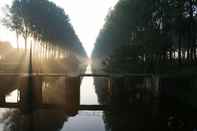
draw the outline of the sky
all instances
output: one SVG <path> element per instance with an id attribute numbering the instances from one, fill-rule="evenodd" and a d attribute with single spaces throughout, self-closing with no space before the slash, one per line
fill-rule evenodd
<path id="1" fill-rule="evenodd" d="M 95 41 L 98 35 L 100 30 L 105 22 L 105 18 L 109 10 L 113 8 L 113 7 L 117 2 L 119 0 L 49 0 L 52 1 L 65 10 L 65 13 L 69 15 L 71 24 L 72 24 L 76 32 L 76 33 L 81 41 L 89 57 L 91 53 L 94 46 Z M 14 33 L 10 33 L 10 31 L 6 30 L 6 28 L 2 26 L 0 26 L 0 40 L 6 41 L 10 41 L 11 43 L 15 43 L 15 35 Z M 6 4 L 10 4 L 13 0 L 0 0 L 0 9 L 1 7 L 0 16 L 2 17 L 4 13 L 2 9 Z"/>
<path id="2" fill-rule="evenodd" d="M 10 31 L 5 27 L 1 24 L 0 25 L 0 41 L 8 41 L 12 44 L 15 45 L 12 43 L 16 43 L 16 40 L 15 33 Z M 6 4 L 10 5 L 12 1 L 13 0 L 0 0 L 0 20 L 2 20 L 2 19 L 5 15 L 5 6 Z"/>
<path id="3" fill-rule="evenodd" d="M 82 43 L 88 55 L 90 56 L 92 51 L 93 50 L 95 41 L 98 35 L 100 30 L 105 22 L 105 18 L 109 10 L 113 8 L 113 7 L 117 2 L 119 0 L 49 0 L 52 1 L 64 9 L 66 14 L 68 14 L 70 18 L 70 22 L 73 26 L 75 31 Z M 69 122 L 64 124 L 62 131 L 70 131 L 74 129 L 76 131 L 80 130 L 81 131 L 93 130 L 98 129 L 96 130 L 100 131 L 104 130 L 104 125 L 102 116 L 96 117 L 87 117 L 79 114 L 78 117 L 72 118 L 74 119 L 71 118 Z M 97 104 L 98 102 L 94 89 L 93 80 L 92 78 L 86 78 L 82 81 L 81 94 L 83 98 L 82 100 L 81 98 L 81 103 L 85 104 Z M 3 26 L 0 23 L 0 41 L 8 41 L 14 45 L 15 45 L 16 41 L 15 33 L 8 30 Z M 10 5 L 13 0 L 0 0 L 0 20 L 4 15 L 4 7 L 7 3 L 8 4 Z M 2 123 L 0 123 L 0 131 L 2 131 Z M 0 115 L 2 114 L 0 111 Z M 85 121 L 83 120 L 86 119 Z"/>

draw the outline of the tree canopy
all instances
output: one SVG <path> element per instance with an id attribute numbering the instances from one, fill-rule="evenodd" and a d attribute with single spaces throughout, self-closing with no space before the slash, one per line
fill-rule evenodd
<path id="1" fill-rule="evenodd" d="M 34 53 L 36 56 L 40 56 L 40 58 L 44 58 L 48 59 L 50 54 L 54 58 L 58 57 L 59 59 L 68 57 L 72 56 L 74 58 L 79 58 L 76 60 L 83 64 L 87 56 L 87 55 L 83 47 L 70 22 L 69 17 L 62 8 L 59 7 L 54 3 L 47 0 L 14 0 L 12 4 L 8 9 L 7 15 L 3 20 L 3 24 L 8 27 L 11 31 L 15 31 L 17 36 L 17 42 L 19 36 L 24 38 L 25 42 L 25 48 L 27 51 L 27 46 L 31 44 L 34 49 L 35 47 Z M 39 50 L 38 54 L 36 50 Z M 16 43 L 20 44 L 19 42 Z"/>
<path id="2" fill-rule="evenodd" d="M 99 62 L 105 71 L 116 73 L 115 72 L 145 73 L 149 72 L 150 73 L 163 72 L 176 69 L 176 67 L 182 67 L 189 66 L 197 64 L 197 51 L 196 47 L 197 25 L 197 1 L 195 0 L 148 0 L 120 0 L 112 11 L 107 15 L 106 22 L 97 39 L 94 50 L 92 56 L 94 60 L 93 66 L 96 71 Z"/>

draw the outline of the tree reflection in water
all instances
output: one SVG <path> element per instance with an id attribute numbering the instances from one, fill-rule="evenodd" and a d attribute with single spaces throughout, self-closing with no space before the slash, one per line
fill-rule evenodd
<path id="1" fill-rule="evenodd" d="M 108 105 L 112 107 L 110 111 L 103 111 L 103 118 L 105 125 L 106 131 L 119 131 L 123 130 L 142 131 L 148 130 L 155 131 L 180 131 L 193 131 L 197 126 L 197 122 L 194 120 L 197 116 L 197 110 L 196 112 L 197 104 L 195 103 L 196 97 L 196 88 L 192 88 L 197 86 L 196 79 L 197 77 L 191 76 L 192 77 L 185 76 L 187 77 L 163 78 L 160 79 L 159 90 L 159 96 L 155 95 L 154 89 L 149 82 L 154 78 L 141 77 L 121 78 L 112 78 L 112 88 L 108 88 L 109 82 L 106 78 L 94 78 L 94 83 L 96 87 L 96 91 L 98 98 L 100 104 Z M 68 128 L 65 128 L 68 117 L 69 117 L 66 111 L 62 108 L 48 108 L 44 109 L 40 108 L 36 108 L 33 112 L 25 113 L 17 109 L 10 110 L 4 113 L 2 120 L 4 124 L 3 131 L 41 131 L 45 130 L 50 131 L 66 130 Z M 54 104 L 64 102 L 61 99 L 64 95 L 59 95 L 61 98 L 55 99 L 58 95 L 60 91 L 64 81 L 63 78 L 46 78 L 43 87 L 48 89 L 46 93 L 42 95 L 48 98 L 44 99 L 46 103 L 51 102 Z M 79 115 L 75 116 L 68 124 L 80 127 L 88 125 L 80 123 L 87 122 L 92 118 L 85 117 L 81 117 L 80 112 Z M 92 128 L 97 128 L 91 125 L 94 124 L 89 123 Z M 75 124 L 71 124 L 72 121 L 75 121 Z M 58 83 L 58 87 L 55 83 Z M 52 93 L 50 90 L 52 87 Z M 74 120 L 80 120 L 77 122 Z M 48 95 L 52 94 L 52 96 Z"/>
<path id="2" fill-rule="evenodd" d="M 107 88 L 101 88 L 106 86 L 100 86 L 102 85 L 106 85 L 104 79 L 103 81 L 95 79 L 95 84 L 97 89 L 97 93 L 101 104 L 109 104 L 113 107 L 111 112 L 107 111 L 104 112 L 104 120 L 106 127 L 106 131 L 119 131 L 123 130 L 130 131 L 144 131 L 148 130 L 155 131 L 192 131 L 197 128 L 197 124 L 196 120 L 197 116 L 196 96 L 194 92 L 196 92 L 196 83 L 196 77 L 192 76 L 193 77 L 185 77 L 164 78 L 160 79 L 160 83 L 159 96 L 155 97 L 155 94 L 152 87 L 149 88 L 143 85 L 147 78 L 140 78 L 134 77 L 128 80 L 125 87 L 125 79 L 118 79 L 114 80 L 114 85 L 112 91 L 112 97 L 102 92 L 107 92 Z"/>
<path id="3" fill-rule="evenodd" d="M 34 112 L 29 114 L 25 114 L 20 111 L 21 110 L 16 109 L 8 111 L 4 114 L 2 119 L 5 124 L 4 125 L 4 131 L 41 131 L 45 130 L 50 131 L 58 131 L 62 128 L 63 124 L 67 119 L 68 117 L 64 111 L 59 109 L 60 110 L 52 109 L 39 109 Z"/>
<path id="4" fill-rule="evenodd" d="M 94 113 L 92 117 L 88 115 L 85 115 L 81 112 L 77 115 L 68 121 L 67 120 L 70 115 L 67 111 L 64 106 L 58 107 L 53 107 L 53 104 L 60 105 L 66 102 L 65 95 L 65 91 L 69 92 L 64 88 L 65 84 L 65 78 L 63 77 L 56 78 L 54 77 L 43 77 L 42 80 L 42 84 L 36 84 L 38 85 L 42 85 L 42 90 L 40 90 L 42 95 L 42 102 L 44 102 L 44 104 L 52 104 L 52 106 L 42 109 L 44 108 L 39 107 L 35 108 L 36 109 L 31 112 L 23 112 L 24 110 L 17 109 L 13 109 L 9 110 L 5 113 L 3 113 L 3 117 L 2 120 L 4 124 L 3 130 L 6 131 L 44 131 L 42 130 L 53 131 L 65 130 L 69 129 L 65 126 L 71 127 L 69 126 L 74 126 L 80 129 L 84 129 L 90 128 L 86 126 L 88 126 L 92 129 L 100 129 L 104 130 L 104 124 L 102 120 L 102 114 L 101 112 L 99 116 L 93 116 L 95 115 Z M 74 90 L 70 90 L 71 95 L 77 97 L 74 99 L 78 99 L 78 96 L 73 95 L 72 91 L 76 91 Z M 40 94 L 39 92 L 36 93 Z M 88 80 L 90 79 L 85 79 Z"/>
<path id="5" fill-rule="evenodd" d="M 45 131 L 43 130 L 52 131 L 59 131 L 62 127 L 65 121 L 67 121 L 68 115 L 70 115 L 65 108 L 67 108 L 63 105 L 65 105 L 65 78 L 59 77 L 60 78 L 48 77 L 44 77 L 46 78 L 42 78 L 42 84 L 37 84 L 42 86 L 41 87 L 37 87 L 35 88 L 40 88 L 43 90 L 38 90 L 42 92 L 36 92 L 37 94 L 41 94 L 42 98 L 31 98 L 34 99 L 38 99 L 38 100 L 43 103 L 40 105 L 36 106 L 35 110 L 30 111 L 30 112 L 25 110 L 27 105 L 26 106 L 24 102 L 22 105 L 20 101 L 19 108 L 20 109 L 10 109 L 3 113 L 2 112 L 3 115 L 1 119 L 4 124 L 3 130 L 6 131 Z M 43 108 L 42 109 L 42 104 L 47 104 L 52 104 L 52 106 Z M 53 105 L 60 105 L 60 107 L 53 107 Z"/>

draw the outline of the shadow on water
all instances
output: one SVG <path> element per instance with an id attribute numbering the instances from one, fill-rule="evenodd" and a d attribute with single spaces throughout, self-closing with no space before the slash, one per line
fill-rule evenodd
<path id="1" fill-rule="evenodd" d="M 77 77 L 53 76 L 36 76 L 38 75 L 32 76 L 32 96 L 31 100 L 32 106 L 28 103 L 27 99 L 29 99 L 28 92 L 29 92 L 27 84 L 27 76 L 6 76 L 4 75 L 0 81 L 2 84 L 0 94 L 1 92 L 0 110 L 3 112 L 0 112 L 1 121 L 2 125 L 1 126 L 3 131 L 41 131 L 45 130 L 50 131 L 60 131 L 58 130 L 67 131 L 72 129 L 77 130 L 84 131 L 88 129 L 92 129 L 96 128 L 99 131 L 104 130 L 104 124 L 102 118 L 102 111 L 87 111 L 85 106 L 83 106 L 83 111 L 80 111 L 80 88 L 81 78 Z M 87 81 L 90 79 L 84 79 Z"/>
<path id="2" fill-rule="evenodd" d="M 20 76 L 20 77 L 3 76 L 0 80 L 1 85 L 1 95 L 0 103 L 1 107 L 0 114 L 2 124 L 0 125 L 3 131 L 41 131 L 45 130 L 50 131 L 84 131 L 88 129 L 99 131 L 119 131 L 123 130 L 134 131 L 143 131 L 147 130 L 156 131 L 195 131 L 197 125 L 196 121 L 197 115 L 196 95 L 195 93 L 197 89 L 196 76 L 163 77 L 153 76 L 109 76 L 93 77 L 98 99 L 100 105 L 92 107 L 87 105 L 82 107 L 80 100 L 80 88 L 81 78 L 77 77 L 53 76 L 37 76 L 33 77 L 33 93 L 32 97 L 33 109 L 29 110 L 26 106 L 30 106 L 24 102 L 27 94 L 25 78 Z M 90 109 L 90 111 L 84 110 L 85 109 Z M 96 110 L 99 106 L 100 106 L 100 109 Z"/>
<path id="3" fill-rule="evenodd" d="M 4 123 L 3 130 L 8 131 L 33 131 L 42 130 L 55 131 L 61 129 L 65 121 L 67 120 L 68 116 L 72 116 L 77 114 L 78 108 L 79 95 L 76 93 L 79 93 L 77 89 L 67 89 L 67 87 L 77 85 L 72 82 L 74 78 L 56 77 L 33 77 L 33 94 L 32 101 L 33 105 L 31 105 L 32 110 L 29 110 L 29 103 L 27 103 L 26 99 L 29 99 L 27 87 L 27 77 L 21 76 L 16 78 L 16 76 L 2 76 L 0 81 L 1 85 L 1 99 L 0 103 L 1 107 L 6 108 L 12 108 L 11 110 L 7 109 L 0 109 L 7 112 L 1 113 L 2 118 L 1 119 L 2 123 Z M 79 83 L 76 79 L 74 83 Z M 71 96 L 75 96 L 74 98 Z"/>
<path id="4" fill-rule="evenodd" d="M 96 89 L 100 104 L 110 104 L 112 111 L 104 111 L 104 119 L 106 130 L 121 131 L 121 130 L 136 131 L 144 131 L 148 130 L 155 131 L 195 131 L 197 127 L 197 121 L 196 123 L 197 113 L 196 96 L 197 86 L 197 82 L 196 84 L 197 77 L 193 75 L 189 76 L 165 76 L 161 77 L 157 76 L 126 76 L 118 77 L 116 76 L 111 78 L 111 92 L 109 92 L 109 86 L 109 82 L 105 79 L 95 79 Z"/>

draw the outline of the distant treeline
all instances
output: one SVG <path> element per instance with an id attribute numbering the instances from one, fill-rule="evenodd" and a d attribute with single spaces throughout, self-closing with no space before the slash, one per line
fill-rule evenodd
<path id="1" fill-rule="evenodd" d="M 101 69 L 108 72 L 118 73 L 122 72 L 139 73 L 154 73 L 175 72 L 179 71 L 183 69 L 196 70 L 197 60 L 197 0 L 120 0 L 115 7 L 111 10 L 106 19 L 106 23 L 100 33 L 95 44 L 95 48 L 92 55 L 93 61 L 93 67 L 94 71 Z"/>

